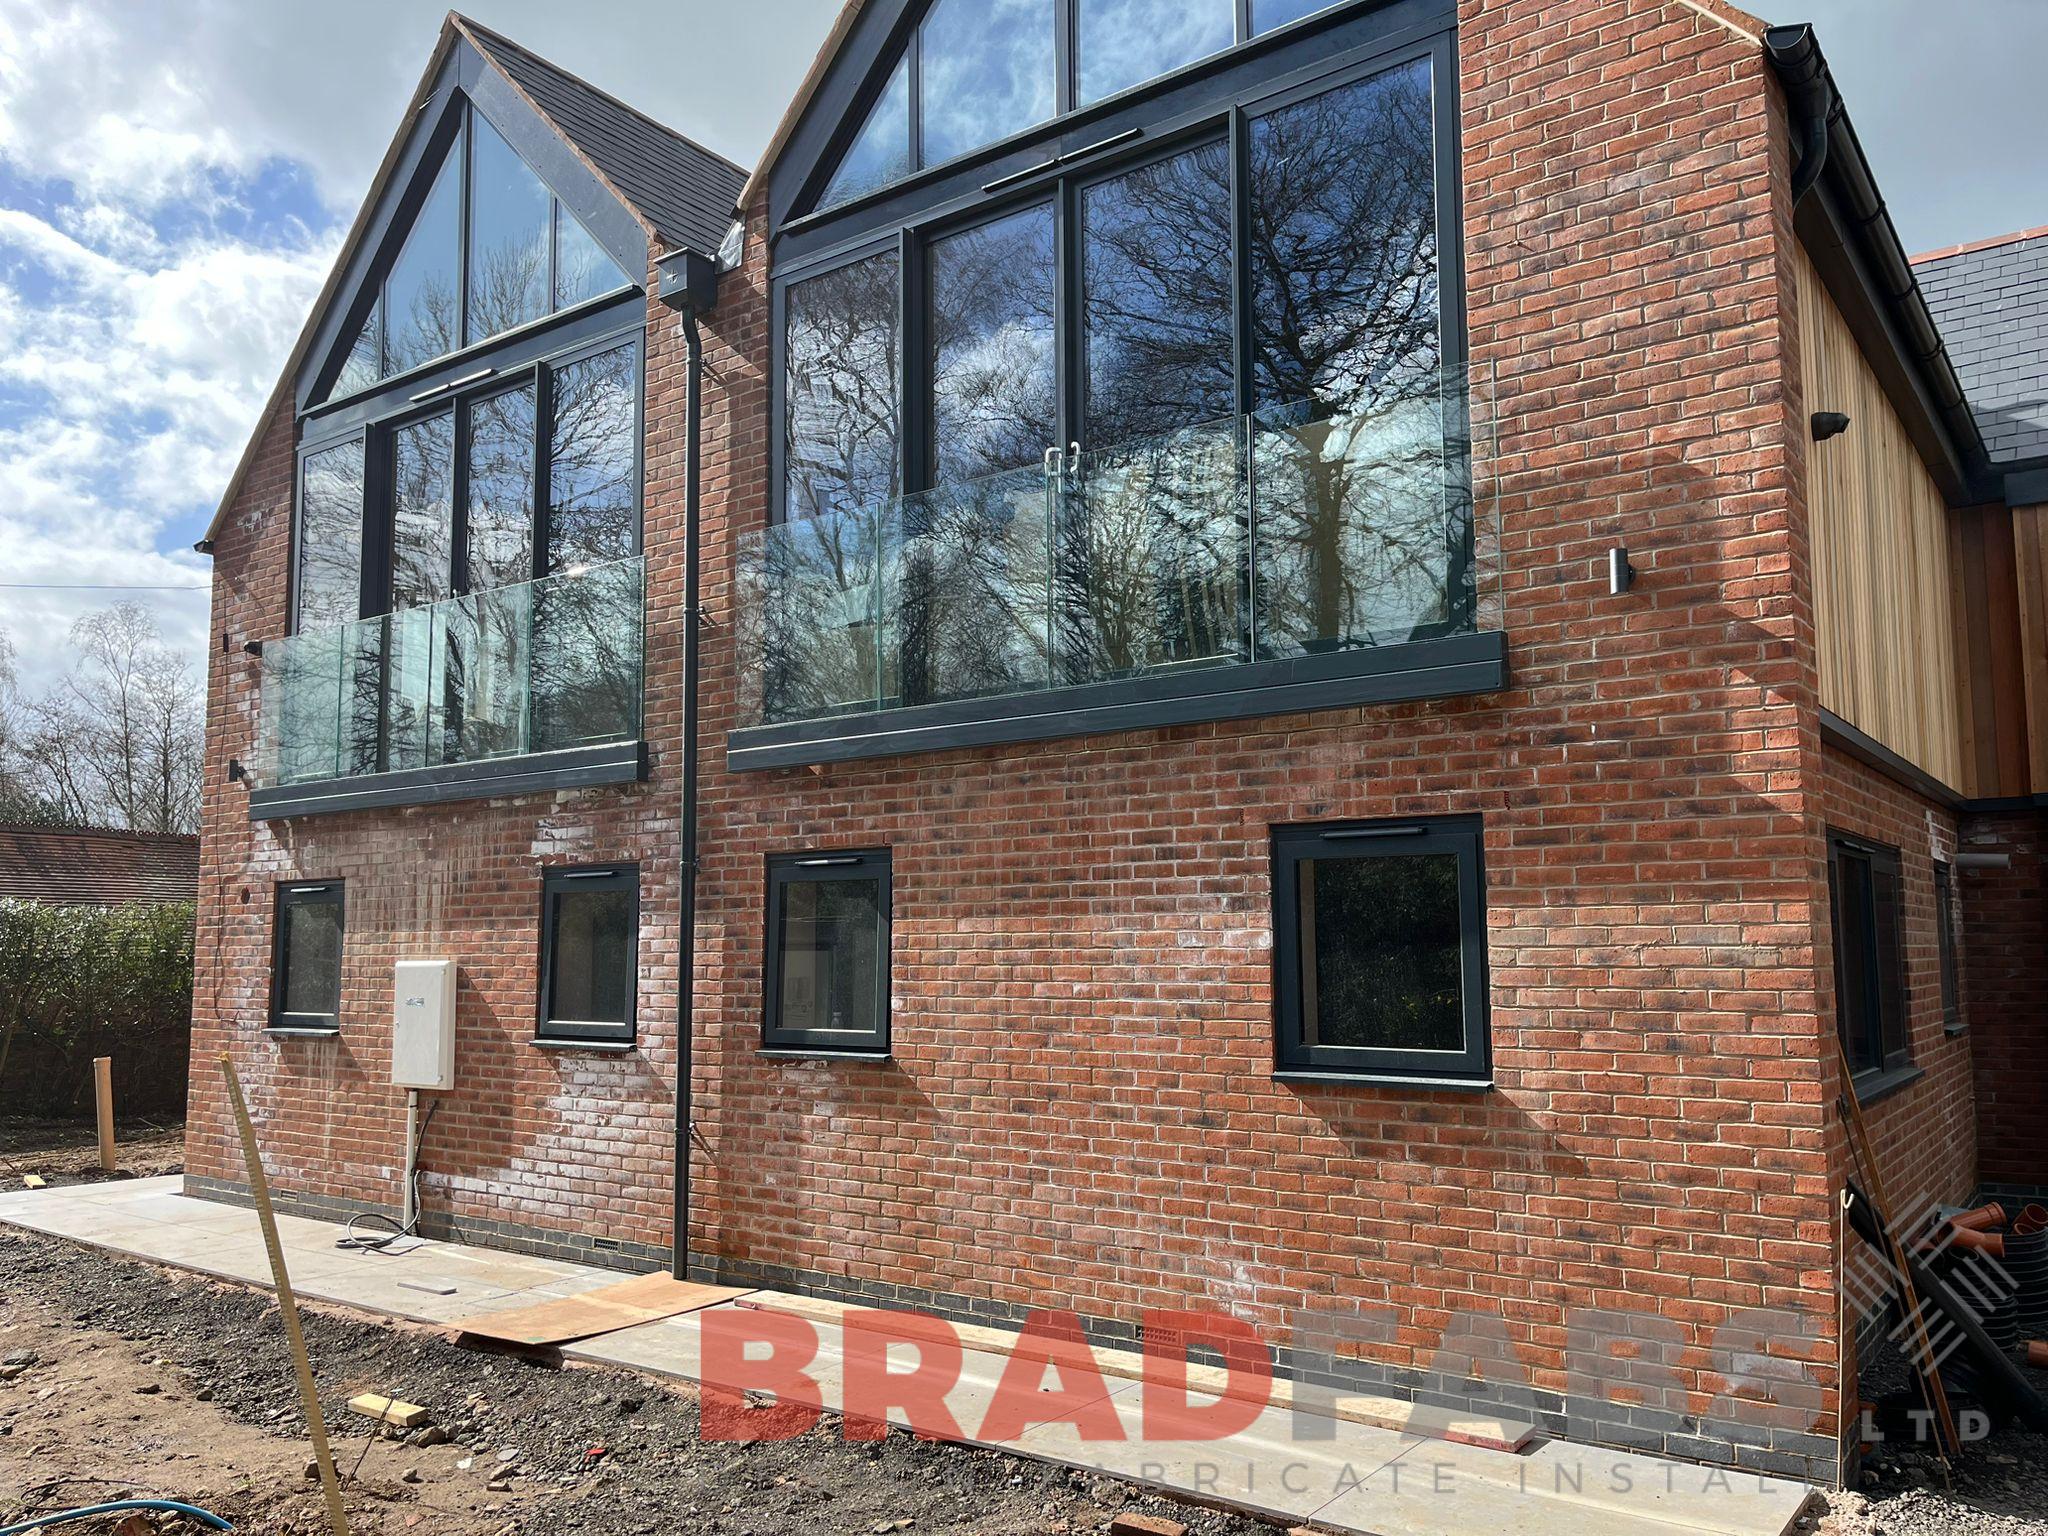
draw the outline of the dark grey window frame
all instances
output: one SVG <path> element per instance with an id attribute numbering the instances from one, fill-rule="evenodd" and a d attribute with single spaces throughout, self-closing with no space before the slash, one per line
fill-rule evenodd
<path id="1" fill-rule="evenodd" d="M 331 1035 L 339 1033 L 343 991 L 342 970 L 346 956 L 346 917 L 345 880 L 324 881 L 282 881 L 276 885 L 273 909 L 272 957 L 268 1032 L 279 1035 Z M 288 979 L 288 911 L 304 906 L 329 906 L 339 907 L 342 946 L 338 961 L 333 1010 L 322 1013 L 285 1013 L 284 1004 Z"/>
<path id="2" fill-rule="evenodd" d="M 1898 848 L 1831 828 L 1828 833 L 1829 902 L 1835 978 L 1835 1025 L 1860 1098 L 1866 1099 L 1891 1087 L 1906 1074 L 1912 1073 L 1910 987 L 1905 957 L 1903 865 Z M 1855 1022 L 1846 1017 L 1844 1001 L 1846 990 L 1844 884 L 1846 868 L 1859 864 L 1867 873 L 1871 901 L 1869 927 L 1859 946 L 1864 956 L 1862 983 L 1871 1003 L 1869 1017 Z M 1877 905 L 1877 876 L 1888 872 L 1895 895 L 1892 954 L 1884 954 L 1883 925 Z M 1885 1039 L 1887 1010 L 1898 1020 L 1898 1044 L 1889 1047 Z"/>
<path id="3" fill-rule="evenodd" d="M 608 298 L 595 307 L 554 318 L 562 323 L 519 334 L 442 371 L 460 388 L 437 388 L 430 399 L 414 399 L 422 391 L 403 386 L 353 396 L 346 407 L 303 423 L 296 459 L 289 572 L 291 632 L 298 632 L 299 566 L 306 460 L 315 454 L 353 441 L 361 443 L 365 462 L 361 593 L 358 619 L 389 613 L 395 502 L 392 483 L 393 438 L 399 428 L 452 409 L 455 415 L 455 456 L 451 493 L 454 593 L 467 593 L 468 421 L 476 403 L 529 384 L 535 390 L 534 501 L 530 577 L 545 577 L 549 496 L 548 438 L 552 420 L 552 378 L 560 369 L 629 343 L 634 347 L 635 409 L 633 430 L 635 503 L 634 554 L 643 549 L 645 504 L 645 373 L 647 362 L 644 306 L 637 291 L 626 300 Z"/>
<path id="4" fill-rule="evenodd" d="M 886 1058 L 892 1051 L 893 860 L 888 848 L 856 850 L 822 849 L 768 857 L 764 909 L 762 1051 Z M 793 884 L 857 879 L 878 881 L 880 887 L 877 980 L 877 1031 L 788 1030 L 779 1025 L 781 972 L 780 955 L 786 890 Z"/>
<path id="5" fill-rule="evenodd" d="M 1419 1086 L 1482 1087 L 1490 1084 L 1490 1022 L 1482 822 L 1478 816 L 1461 815 L 1287 825 L 1272 829 L 1272 900 L 1276 1075 L 1357 1079 Z M 1461 998 L 1465 1030 L 1465 1049 L 1457 1053 L 1304 1044 L 1298 869 L 1303 860 L 1362 859 L 1420 852 L 1450 854 L 1457 857 L 1461 939 Z"/>
<path id="6" fill-rule="evenodd" d="M 1961 983 L 1957 928 L 1957 901 L 1952 860 L 1937 858 L 1933 862 L 1933 883 L 1940 992 L 1945 1030 L 1951 1034 L 1959 1033 L 1967 1027 Z"/>
<path id="7" fill-rule="evenodd" d="M 631 1047 L 636 1041 L 641 919 L 642 906 L 639 865 L 635 862 L 549 867 L 543 870 L 541 890 L 539 983 L 535 1043 L 559 1046 Z M 566 891 L 623 890 L 630 893 L 633 966 L 626 990 L 625 1020 L 621 1021 L 558 1020 L 551 1017 L 555 965 L 556 897 Z"/>
<path id="8" fill-rule="evenodd" d="M 790 286 L 895 246 L 899 253 L 897 409 L 901 431 L 897 480 L 906 496 L 931 488 L 930 404 L 925 352 L 930 294 L 923 254 L 930 243 L 1050 198 L 1055 206 L 1057 372 L 1060 444 L 1075 439 L 1082 387 L 1078 354 L 1081 244 L 1075 207 L 1079 188 L 1209 139 L 1227 138 L 1231 174 L 1236 411 L 1248 411 L 1252 263 L 1246 245 L 1249 198 L 1247 119 L 1420 58 L 1430 58 L 1435 82 L 1435 190 L 1438 239 L 1439 330 L 1444 368 L 1455 369 L 1465 360 L 1461 153 L 1454 12 L 1438 6 L 1397 4 L 1370 9 L 1336 7 L 1005 142 L 1024 175 L 968 175 L 957 167 L 981 163 L 981 153 L 963 158 L 949 176 L 924 173 L 820 214 L 784 222 L 772 236 L 773 270 L 770 286 L 770 522 L 786 516 L 787 293 Z"/>

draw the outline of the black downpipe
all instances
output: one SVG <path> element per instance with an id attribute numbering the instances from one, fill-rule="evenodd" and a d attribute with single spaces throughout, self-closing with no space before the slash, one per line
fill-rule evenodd
<path id="1" fill-rule="evenodd" d="M 1791 200 L 1795 208 L 1817 183 L 1826 165 L 1831 118 L 1838 103 L 1811 27 L 1805 24 L 1769 29 L 1763 40 L 1787 93 L 1804 141 L 1791 183 Z"/>
<path id="2" fill-rule="evenodd" d="M 690 1163 L 692 1135 L 691 1078 L 694 1011 L 695 927 L 698 833 L 698 706 L 700 634 L 700 495 L 702 344 L 696 313 L 692 308 L 682 314 L 687 353 L 686 386 L 684 644 L 681 714 L 681 809 L 679 887 L 679 980 L 675 1113 L 672 1275 L 679 1280 L 689 1278 Z"/>

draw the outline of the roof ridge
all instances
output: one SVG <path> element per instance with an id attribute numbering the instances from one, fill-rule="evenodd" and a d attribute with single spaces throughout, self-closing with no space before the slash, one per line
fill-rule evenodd
<path id="1" fill-rule="evenodd" d="M 195 833 L 162 832 L 101 826 L 53 825 L 32 822 L 0 820 L 0 833 L 28 832 L 48 835 L 101 837 L 176 842 L 197 842 L 199 835 Z"/>
<path id="2" fill-rule="evenodd" d="M 675 140 L 745 176 L 748 170 L 723 154 L 709 148 L 696 139 L 680 131 L 545 55 L 540 54 L 523 44 L 459 11 L 451 11 L 451 15 L 472 34 L 486 37 L 544 66 Z"/>
<path id="3" fill-rule="evenodd" d="M 1909 257 L 1909 263 L 1916 265 L 2048 236 L 2048 224 L 1969 242 L 1965 242 L 1935 249 Z"/>

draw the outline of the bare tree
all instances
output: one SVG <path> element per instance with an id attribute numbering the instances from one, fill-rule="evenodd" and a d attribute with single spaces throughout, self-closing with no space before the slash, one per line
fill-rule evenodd
<path id="1" fill-rule="evenodd" d="M 70 630 L 76 658 L 72 670 L 44 695 L 21 710 L 26 726 L 16 752 L 28 788 L 70 823 L 113 826 L 148 832 L 193 831 L 198 821 L 203 694 L 189 661 L 163 644 L 150 611 L 141 604 L 124 603 L 80 618 Z"/>

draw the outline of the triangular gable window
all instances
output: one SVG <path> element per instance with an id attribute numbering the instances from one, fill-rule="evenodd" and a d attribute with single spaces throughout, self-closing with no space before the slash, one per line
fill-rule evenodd
<path id="1" fill-rule="evenodd" d="M 632 280 L 481 113 L 465 105 L 462 125 L 435 168 L 432 185 L 376 289 L 368 313 L 324 399 L 338 399 L 362 392 L 389 378 L 570 307 L 628 287 Z"/>
<path id="2" fill-rule="evenodd" d="M 908 67 L 907 58 L 899 62 L 886 87 L 820 197 L 819 207 L 830 207 L 857 198 L 901 178 L 911 170 Z"/>

